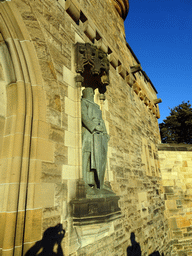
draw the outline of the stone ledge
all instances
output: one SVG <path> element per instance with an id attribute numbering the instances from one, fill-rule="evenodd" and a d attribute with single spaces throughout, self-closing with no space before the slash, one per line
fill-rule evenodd
<path id="1" fill-rule="evenodd" d="M 158 145 L 158 151 L 192 151 L 192 145 L 190 144 L 182 144 L 184 143 L 178 144 L 162 144 L 164 143 Z"/>

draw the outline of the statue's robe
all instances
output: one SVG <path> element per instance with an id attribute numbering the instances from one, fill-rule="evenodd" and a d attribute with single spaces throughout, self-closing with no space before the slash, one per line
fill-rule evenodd
<path id="1" fill-rule="evenodd" d="M 85 180 L 89 185 L 89 179 L 87 173 L 93 170 L 96 170 L 100 186 L 103 186 L 107 157 L 107 153 L 108 137 L 105 124 L 102 118 L 102 113 L 98 104 L 84 98 L 82 98 L 81 106 L 82 112 L 82 143 L 83 165 L 83 175 Z M 85 163 L 88 153 L 90 154 L 90 160 L 89 171 L 87 168 L 85 171 Z M 96 131 L 95 128 L 100 125 L 103 128 L 103 132 Z M 86 152 L 86 157 L 85 155 Z"/>

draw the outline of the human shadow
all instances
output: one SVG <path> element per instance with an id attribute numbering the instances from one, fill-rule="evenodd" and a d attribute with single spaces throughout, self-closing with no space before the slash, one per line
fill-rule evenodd
<path id="1" fill-rule="evenodd" d="M 150 256 L 164 256 L 164 253 L 163 253 L 160 255 L 159 251 L 156 251 L 149 255 Z"/>
<path id="2" fill-rule="evenodd" d="M 130 236 L 131 243 L 132 245 L 127 247 L 127 256 L 141 256 L 142 254 L 140 245 L 137 241 L 136 243 L 135 236 L 134 232 L 132 232 Z M 160 255 L 159 251 L 156 251 L 152 253 L 148 256 L 164 256 L 164 253 L 163 253 Z"/>
<path id="3" fill-rule="evenodd" d="M 132 245 L 127 247 L 127 256 L 141 256 L 141 249 L 139 243 L 135 241 L 135 235 L 133 231 L 130 236 L 131 243 Z"/>
<path id="4" fill-rule="evenodd" d="M 65 230 L 63 230 L 62 225 L 63 224 L 59 224 L 57 225 L 49 228 L 45 230 L 42 240 L 36 242 L 35 245 L 26 252 L 25 256 L 64 256 L 61 246 L 61 242 L 64 237 L 65 234 Z M 57 252 L 54 252 L 54 248 L 56 244 L 57 246 Z"/>

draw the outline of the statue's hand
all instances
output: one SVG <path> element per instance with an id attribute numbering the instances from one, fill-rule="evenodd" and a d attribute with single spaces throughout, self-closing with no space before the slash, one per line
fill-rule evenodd
<path id="1" fill-rule="evenodd" d="M 104 129 L 99 125 L 97 125 L 95 129 L 95 130 L 100 132 L 104 132 Z"/>

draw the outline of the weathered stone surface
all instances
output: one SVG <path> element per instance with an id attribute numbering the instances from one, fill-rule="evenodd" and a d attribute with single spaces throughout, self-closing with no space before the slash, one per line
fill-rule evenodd
<path id="1" fill-rule="evenodd" d="M 191 149 L 191 145 L 173 144 L 161 144 L 158 146 L 159 150 L 160 163 L 161 169 L 163 186 L 165 198 L 165 211 L 168 217 L 170 230 L 171 230 L 171 239 L 173 239 L 173 245 L 178 255 L 190 255 L 191 249 L 192 238 L 191 227 L 192 226 L 191 219 L 192 214 L 191 209 L 191 200 L 192 196 L 191 185 L 191 162 L 192 156 Z M 174 241 L 175 237 L 178 239 L 176 243 Z M 183 245 L 186 248 L 183 251 Z"/>

